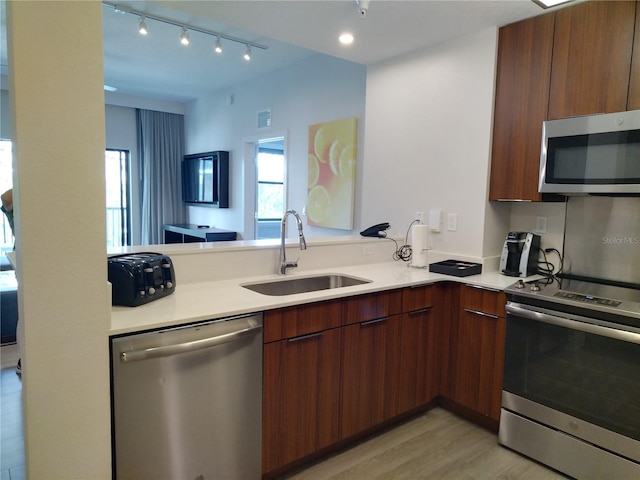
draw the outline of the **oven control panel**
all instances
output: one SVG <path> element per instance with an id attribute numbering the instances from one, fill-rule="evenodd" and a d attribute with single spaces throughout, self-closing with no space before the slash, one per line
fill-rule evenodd
<path id="1" fill-rule="evenodd" d="M 590 295 L 579 294 L 575 293 L 562 291 L 559 291 L 554 294 L 555 297 L 559 297 L 571 300 L 600 305 L 611 307 L 617 307 L 622 303 L 619 301 L 601 298 Z"/>

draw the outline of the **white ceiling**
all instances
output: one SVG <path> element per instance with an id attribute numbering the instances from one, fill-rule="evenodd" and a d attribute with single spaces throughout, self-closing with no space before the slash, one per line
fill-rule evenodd
<path id="1" fill-rule="evenodd" d="M 371 0 L 366 17 L 361 19 L 355 0 L 196 0 L 152 0 L 138 1 L 122 0 L 118 5 L 200 28 L 218 32 L 269 46 L 267 50 L 253 49 L 251 62 L 241 58 L 246 46 L 223 40 L 224 53 L 218 55 L 212 51 L 216 38 L 194 31 L 190 32 L 191 44 L 186 47 L 179 43 L 180 28 L 146 19 L 149 35 L 141 36 L 137 31 L 139 17 L 131 14 L 116 13 L 112 7 L 103 6 L 103 18 L 105 83 L 118 88 L 117 92 L 183 102 L 243 82 L 299 61 L 319 52 L 364 65 L 368 65 L 424 48 L 430 45 L 494 26 L 500 26 L 544 13 L 543 9 L 530 0 L 408 0 Z M 355 43 L 349 47 L 338 45 L 337 36 L 347 30 L 355 35 Z M 2 41 L 1 62 L 6 71 L 6 42 Z"/>

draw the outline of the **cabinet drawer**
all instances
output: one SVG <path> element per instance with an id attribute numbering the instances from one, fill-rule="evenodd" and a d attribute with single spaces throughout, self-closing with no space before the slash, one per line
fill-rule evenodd
<path id="1" fill-rule="evenodd" d="M 461 288 L 461 308 L 470 313 L 486 314 L 491 316 L 502 317 L 506 316 L 505 312 L 506 298 L 504 292 L 473 285 L 463 285 Z"/>
<path id="2" fill-rule="evenodd" d="M 352 297 L 343 300 L 343 312 L 344 324 L 351 324 L 381 318 L 400 313 L 402 309 L 402 289 L 389 291 Z"/>
<path id="3" fill-rule="evenodd" d="M 264 343 L 295 337 L 341 326 L 342 304 L 342 300 L 338 300 L 288 307 L 276 310 L 268 311 L 264 312 Z"/>
<path id="4" fill-rule="evenodd" d="M 434 290 L 433 285 L 422 285 L 418 286 L 414 286 L 403 289 L 402 304 L 402 312 L 409 312 L 429 308 L 433 306 L 433 292 Z"/>

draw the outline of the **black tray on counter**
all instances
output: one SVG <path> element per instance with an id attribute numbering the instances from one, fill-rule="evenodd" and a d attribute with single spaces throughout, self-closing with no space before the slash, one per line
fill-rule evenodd
<path id="1" fill-rule="evenodd" d="M 446 260 L 439 262 L 433 263 L 429 265 L 429 271 L 431 272 L 438 273 L 460 277 L 464 277 L 482 273 L 482 265 L 477 263 L 460 261 L 461 260 Z"/>

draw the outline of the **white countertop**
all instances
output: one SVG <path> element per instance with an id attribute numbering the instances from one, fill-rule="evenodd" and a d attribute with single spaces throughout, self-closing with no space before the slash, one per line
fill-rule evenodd
<path id="1" fill-rule="evenodd" d="M 184 324 L 200 321 L 262 311 L 289 306 L 422 284 L 444 281 L 451 281 L 477 285 L 498 290 L 502 290 L 515 282 L 515 278 L 502 275 L 495 271 L 466 277 L 460 277 L 431 273 L 428 269 L 409 267 L 406 263 L 392 262 L 301 272 L 289 272 L 286 277 L 277 274 L 266 276 L 187 284 L 181 285 L 178 278 L 175 293 L 139 307 L 113 307 L 110 334 L 115 335 Z M 370 283 L 359 285 L 284 296 L 270 296 L 257 293 L 242 287 L 241 284 L 253 282 L 317 275 L 328 273 L 348 275 L 370 280 Z"/>

